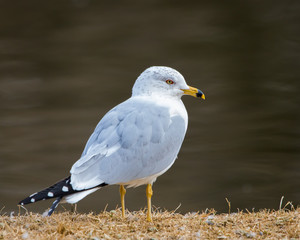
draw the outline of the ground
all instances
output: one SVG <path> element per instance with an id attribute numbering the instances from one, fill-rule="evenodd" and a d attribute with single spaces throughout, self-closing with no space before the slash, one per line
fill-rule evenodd
<path id="1" fill-rule="evenodd" d="M 218 214 L 213 210 L 208 210 L 202 213 L 192 213 L 182 214 L 174 212 L 155 210 L 153 214 L 153 223 L 146 222 L 146 210 L 142 210 L 135 212 L 126 212 L 126 218 L 122 219 L 120 209 L 109 211 L 105 211 L 99 214 L 90 213 L 86 214 L 65 212 L 55 213 L 49 217 L 44 217 L 40 214 L 32 213 L 19 214 L 18 216 L 3 214 L 0 217 L 0 239 L 89 239 L 93 240 L 108 239 L 245 239 L 249 238 L 256 239 L 300 239 L 300 208 L 287 210 L 262 210 L 257 212 L 241 211 L 236 213 L 226 214 Z"/>

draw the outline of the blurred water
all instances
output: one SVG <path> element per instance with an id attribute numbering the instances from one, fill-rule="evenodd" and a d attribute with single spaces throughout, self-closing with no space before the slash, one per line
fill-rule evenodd
<path id="1" fill-rule="evenodd" d="M 297 205 L 300 199 L 299 126 L 299 42 L 300 38 L 299 3 L 277 1 L 270 3 L 257 1 L 209 2 L 151 1 L 122 3 L 73 0 L 44 2 L 36 1 L 1 1 L 0 7 L 0 208 L 5 207 L 2 213 L 16 210 L 17 202 L 32 193 L 54 183 L 68 175 L 70 167 L 79 157 L 89 136 L 100 119 L 108 110 L 130 96 L 133 83 L 139 74 L 146 68 L 153 65 L 166 65 L 179 70 L 185 77 L 189 85 L 201 88 L 208 99 L 203 101 L 187 97 L 183 98 L 189 113 L 189 129 L 179 157 L 174 166 L 155 183 L 153 201 L 155 206 L 172 210 L 180 204 L 179 212 L 195 211 L 213 208 L 219 211 L 227 211 L 226 197 L 230 200 L 233 209 L 278 208 L 281 196 Z M 79 211 L 102 211 L 107 203 L 109 210 L 119 204 L 118 187 L 108 187 L 80 201 Z M 126 197 L 127 207 L 132 211 L 146 206 L 145 187 L 128 190 Z M 50 205 L 49 201 L 27 206 L 30 211 L 42 211 Z"/>

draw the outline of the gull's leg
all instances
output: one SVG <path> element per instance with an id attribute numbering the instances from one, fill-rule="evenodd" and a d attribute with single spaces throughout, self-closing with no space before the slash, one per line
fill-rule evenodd
<path id="1" fill-rule="evenodd" d="M 120 192 L 121 198 L 122 212 L 122 216 L 124 219 L 125 215 L 125 198 L 126 190 L 123 185 L 120 185 Z"/>
<path id="2" fill-rule="evenodd" d="M 153 194 L 152 188 L 152 184 L 147 184 L 146 192 L 147 200 L 148 207 L 147 214 L 147 221 L 152 222 L 151 204 L 151 198 Z"/>

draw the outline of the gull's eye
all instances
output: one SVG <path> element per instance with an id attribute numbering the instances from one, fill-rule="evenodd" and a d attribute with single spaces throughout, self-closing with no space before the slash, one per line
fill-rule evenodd
<path id="1" fill-rule="evenodd" d="M 166 83 L 170 85 L 174 84 L 174 81 L 168 79 L 167 81 L 166 79 Z"/>

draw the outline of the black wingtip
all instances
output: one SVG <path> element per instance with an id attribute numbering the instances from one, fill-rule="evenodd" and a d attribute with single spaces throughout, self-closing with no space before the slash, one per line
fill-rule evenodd
<path id="1" fill-rule="evenodd" d="M 63 197 L 71 194 L 87 190 L 89 190 L 90 189 L 78 190 L 74 190 L 70 182 L 71 181 L 71 177 L 70 176 L 66 178 L 47 188 L 39 192 L 34 193 L 29 196 L 21 201 L 20 200 L 19 205 L 24 205 L 36 202 L 42 200 L 46 200 L 46 199 Z M 102 183 L 92 188 L 107 186 L 105 185 L 108 185 L 106 183 Z"/>
<path id="2" fill-rule="evenodd" d="M 63 196 L 59 197 L 54 201 L 47 214 L 47 216 L 51 216 L 54 211 L 57 207 L 62 198 L 62 197 Z"/>
<path id="3" fill-rule="evenodd" d="M 42 200 L 58 197 L 62 197 L 70 194 L 78 192 L 79 191 L 74 190 L 71 184 L 70 183 L 70 176 L 45 189 L 39 192 L 34 193 L 29 196 L 21 201 L 20 200 L 19 205 L 24 205 L 36 202 Z"/>
<path id="4" fill-rule="evenodd" d="M 35 195 L 39 194 L 37 193 L 33 193 L 35 194 L 32 194 L 28 197 L 19 202 L 18 205 L 23 205 L 31 203 L 34 203 L 36 200 Z"/>
<path id="5" fill-rule="evenodd" d="M 36 202 L 42 200 L 44 200 L 52 198 L 57 198 L 53 203 L 48 212 L 47 215 L 50 216 L 54 211 L 63 197 L 72 194 L 77 193 L 83 191 L 89 190 L 90 189 L 78 190 L 74 190 L 70 182 L 71 178 L 70 176 L 60 181 L 53 185 L 39 192 L 34 193 L 29 196 L 23 200 L 19 202 L 19 205 L 23 206 L 24 205 Z M 92 188 L 103 187 L 109 184 L 103 183 L 102 183 Z"/>

